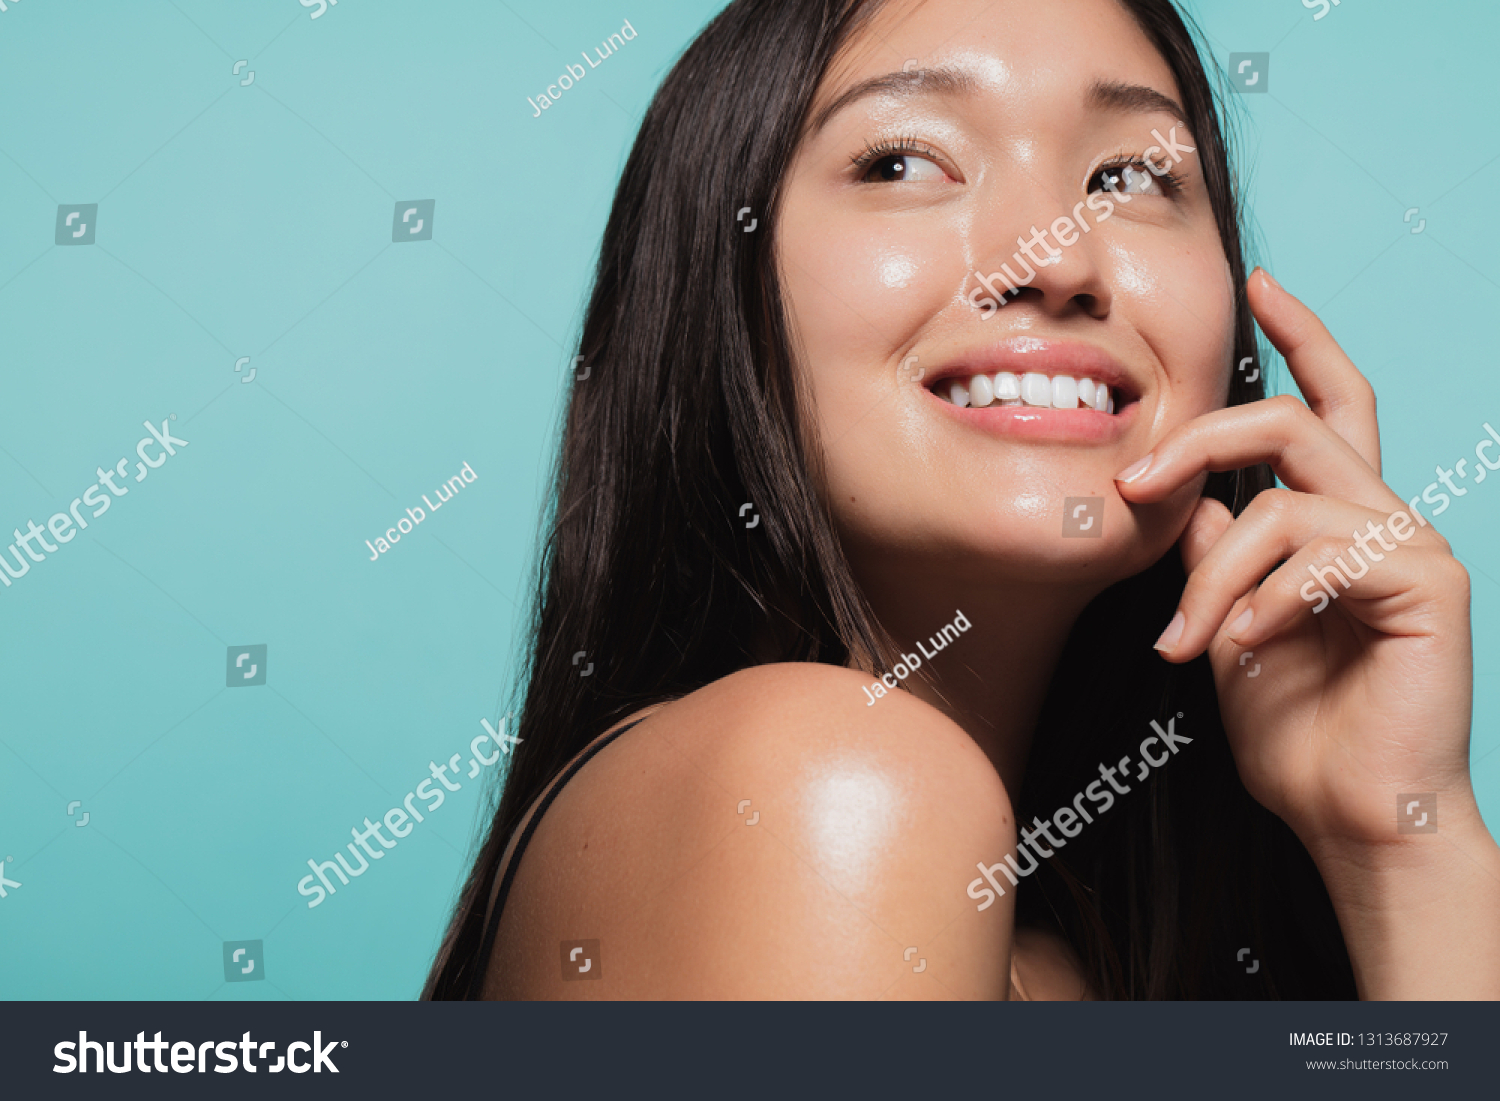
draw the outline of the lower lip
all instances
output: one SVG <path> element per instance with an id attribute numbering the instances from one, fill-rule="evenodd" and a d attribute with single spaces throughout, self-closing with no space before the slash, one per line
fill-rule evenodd
<path id="1" fill-rule="evenodd" d="M 1102 444 L 1116 441 L 1133 422 L 1140 402 L 1132 402 L 1114 415 L 1088 409 L 1061 410 L 1026 406 L 991 405 L 983 408 L 959 407 L 928 392 L 933 401 L 943 406 L 946 414 L 965 426 L 977 429 L 990 435 L 1050 441 Z"/>

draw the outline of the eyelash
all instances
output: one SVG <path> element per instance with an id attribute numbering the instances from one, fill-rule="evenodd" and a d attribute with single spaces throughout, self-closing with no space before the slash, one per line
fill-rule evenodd
<path id="1" fill-rule="evenodd" d="M 894 156 L 917 155 L 925 157 L 943 168 L 943 158 L 929 145 L 914 137 L 904 136 L 866 144 L 865 150 L 851 158 L 852 168 L 861 180 L 871 165 L 884 158 Z M 1181 193 L 1185 185 L 1183 179 L 1169 170 L 1158 175 L 1153 171 L 1150 163 L 1142 156 L 1122 153 L 1098 166 L 1089 176 L 1090 181 L 1101 172 L 1129 167 L 1151 172 L 1168 193 L 1168 197 L 1174 197 Z"/>
<path id="2" fill-rule="evenodd" d="M 1183 191 L 1185 184 L 1183 178 L 1170 171 L 1157 174 L 1148 160 L 1140 155 L 1122 153 L 1096 167 L 1089 176 L 1087 181 L 1091 181 L 1101 173 L 1114 169 L 1121 169 L 1127 167 L 1134 167 L 1152 174 L 1164 188 L 1168 198 L 1174 198 Z"/>
<path id="3" fill-rule="evenodd" d="M 892 140 L 888 139 L 872 144 L 867 143 L 864 151 L 851 158 L 852 167 L 861 179 L 870 166 L 884 158 L 894 156 L 915 155 L 927 158 L 942 168 L 945 160 L 930 146 L 914 137 L 903 136 Z"/>

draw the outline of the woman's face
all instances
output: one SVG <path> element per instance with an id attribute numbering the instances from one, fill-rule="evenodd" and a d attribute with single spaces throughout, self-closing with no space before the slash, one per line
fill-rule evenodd
<path id="1" fill-rule="evenodd" d="M 1201 489 L 1201 479 L 1161 506 L 1129 507 L 1114 489 L 1114 475 L 1144 457 L 1172 427 L 1225 404 L 1231 368 L 1234 289 L 1174 77 L 1128 13 L 1112 0 L 930 0 L 890 3 L 850 44 L 823 82 L 787 182 L 777 230 L 777 255 L 801 369 L 811 394 L 825 460 L 825 487 L 852 562 L 858 572 L 934 564 L 959 583 L 1062 583 L 1097 588 L 1147 567 L 1176 540 Z"/>

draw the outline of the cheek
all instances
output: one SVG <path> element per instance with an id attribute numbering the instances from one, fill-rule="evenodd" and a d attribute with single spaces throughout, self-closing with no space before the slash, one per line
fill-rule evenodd
<path id="1" fill-rule="evenodd" d="M 1234 343 L 1234 289 L 1228 265 L 1216 240 L 1187 246 L 1130 248 L 1117 245 L 1111 251 L 1114 270 L 1112 281 L 1116 304 L 1127 313 L 1140 337 L 1150 347 L 1165 377 L 1159 380 L 1162 400 L 1156 411 L 1156 422 L 1174 424 L 1225 405 Z"/>
<path id="2" fill-rule="evenodd" d="M 910 447 L 897 403 L 904 356 L 963 284 L 964 258 L 954 233 L 935 231 L 930 220 L 898 227 L 871 234 L 868 218 L 843 220 L 836 217 L 786 225 L 780 266 L 801 369 L 810 388 L 834 488 L 859 495 L 859 470 L 879 470 L 879 456 L 893 446 Z M 868 415 L 883 402 L 895 416 Z M 907 364 L 908 383 L 921 364 Z"/>
<path id="3" fill-rule="evenodd" d="M 910 250 L 898 245 L 892 245 L 884 249 L 876 261 L 876 274 L 882 289 L 894 291 L 904 290 L 913 283 L 919 269 L 919 260 Z"/>
<path id="4" fill-rule="evenodd" d="M 932 218 L 888 219 L 874 233 L 869 215 L 834 212 L 823 208 L 785 225 L 781 261 L 789 305 L 813 381 L 832 373 L 861 372 L 866 378 L 913 341 L 924 323 L 942 311 L 951 289 L 961 285 L 965 267 L 961 248 L 949 227 L 934 227 Z"/>

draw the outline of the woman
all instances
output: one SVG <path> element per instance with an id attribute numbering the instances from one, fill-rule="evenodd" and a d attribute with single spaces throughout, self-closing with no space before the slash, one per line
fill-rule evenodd
<path id="1" fill-rule="evenodd" d="M 1189 34 L 1168 0 L 736 0 L 690 46 L 654 100 L 620 181 L 579 348 L 591 368 L 569 404 L 514 766 L 423 996 L 438 998 L 1051 998 L 1246 997 L 1487 998 L 1500 996 L 1500 852 L 1479 818 L 1467 770 L 1472 681 L 1467 576 L 1423 515 L 1409 515 L 1391 551 L 1353 559 L 1351 535 L 1410 509 L 1381 482 L 1373 392 L 1313 314 L 1260 270 L 1246 279 L 1230 173 L 1209 85 Z M 1308 397 L 1263 400 L 1252 313 Z M 1441 833 L 1398 831 L 1397 800 L 1441 810 Z M 1309 589 L 1309 567 L 1346 569 Z"/>

